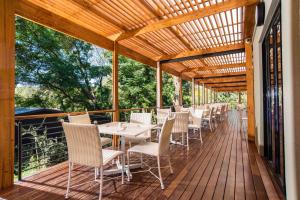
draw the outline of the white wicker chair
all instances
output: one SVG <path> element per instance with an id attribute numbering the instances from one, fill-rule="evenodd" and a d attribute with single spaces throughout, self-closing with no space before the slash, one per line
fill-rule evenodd
<path id="1" fill-rule="evenodd" d="M 158 126 L 163 125 L 164 121 L 165 123 L 166 118 L 170 116 L 171 110 L 169 109 L 157 109 L 157 124 Z"/>
<path id="2" fill-rule="evenodd" d="M 68 156 L 69 168 L 66 198 L 70 197 L 69 196 L 71 181 L 71 173 L 73 168 L 73 164 L 77 164 L 91 167 L 95 168 L 95 181 L 100 183 L 99 194 L 99 199 L 103 198 L 102 197 L 103 179 L 103 166 L 107 164 L 117 157 L 124 153 L 121 151 L 102 149 L 101 140 L 97 126 L 93 124 L 79 124 L 69 123 L 63 122 L 62 124 L 65 134 L 67 142 L 68 152 Z M 122 185 L 124 182 L 124 160 L 123 158 L 122 167 Z M 100 168 L 100 177 L 98 180 L 97 178 L 99 170 Z M 84 184 L 82 183 L 76 186 Z"/>
<path id="3" fill-rule="evenodd" d="M 209 112 L 208 116 L 203 117 L 202 120 L 207 123 L 212 133 L 213 131 L 213 119 L 214 107 L 212 107 Z"/>
<path id="4" fill-rule="evenodd" d="M 175 120 L 174 125 L 172 130 L 171 141 L 171 142 L 175 144 L 179 144 L 182 145 L 187 146 L 187 150 L 189 150 L 188 132 L 189 113 L 190 112 L 174 112 L 176 113 L 171 113 L 175 116 Z M 181 134 L 182 138 L 182 142 L 180 143 L 176 141 L 173 140 L 173 136 L 176 134 Z M 184 134 L 186 134 L 186 140 L 187 138 L 186 145 L 184 143 Z"/>
<path id="5" fill-rule="evenodd" d="M 169 144 L 171 132 L 175 119 L 173 118 L 171 119 L 166 119 L 165 123 L 163 124 L 162 131 L 159 137 L 159 143 L 150 142 L 138 144 L 139 145 L 134 146 L 127 151 L 127 156 L 128 166 L 130 166 L 130 153 L 137 153 L 144 154 L 157 157 L 157 161 L 158 169 L 159 176 L 158 176 L 151 171 L 152 167 L 151 168 L 150 166 L 148 171 L 153 175 L 160 180 L 161 185 L 161 189 L 164 189 L 164 186 L 161 173 L 160 157 L 163 156 L 167 156 L 169 164 L 170 172 L 173 173 L 173 170 L 171 165 L 169 149 Z M 129 167 L 128 170 L 130 170 Z"/>
<path id="6" fill-rule="evenodd" d="M 192 118 L 192 123 L 188 125 L 188 128 L 193 130 L 194 134 L 197 129 L 199 132 L 199 140 L 200 140 L 202 144 L 203 142 L 202 137 L 202 133 L 201 129 L 202 125 L 202 120 L 203 110 L 197 110 L 196 108 L 195 112 L 191 112 Z M 190 138 L 189 136 L 189 139 L 196 139 L 194 138 Z"/>
<path id="7" fill-rule="evenodd" d="M 72 115 L 68 115 L 68 119 L 70 123 L 83 124 L 91 124 L 91 120 L 89 115 L 87 112 L 86 114 L 71 116 Z M 112 143 L 112 139 L 107 137 L 101 137 L 101 142 L 103 147 L 104 146 Z"/>

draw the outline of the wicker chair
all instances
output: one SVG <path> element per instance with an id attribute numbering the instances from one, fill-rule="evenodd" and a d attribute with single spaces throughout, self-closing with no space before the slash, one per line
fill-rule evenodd
<path id="1" fill-rule="evenodd" d="M 194 134 L 197 129 L 199 132 L 199 140 L 200 140 L 202 144 L 203 142 L 202 137 L 202 133 L 201 129 L 202 125 L 202 120 L 203 110 L 197 110 L 196 108 L 195 112 L 191 112 L 192 118 L 192 123 L 188 125 L 188 128 L 193 130 Z M 189 139 L 196 139 L 194 138 L 190 138 L 189 136 Z"/>
<path id="2" fill-rule="evenodd" d="M 169 109 L 157 109 L 157 125 L 159 126 L 163 124 L 168 116 L 170 116 L 171 110 Z"/>
<path id="3" fill-rule="evenodd" d="M 175 144 L 179 144 L 182 145 L 187 146 L 187 150 L 189 150 L 188 130 L 189 114 L 190 116 L 189 112 L 174 112 L 176 113 L 171 113 L 175 116 L 175 120 L 174 125 L 172 130 L 171 141 L 171 142 Z M 177 134 L 181 134 L 182 138 L 181 137 L 182 141 L 181 143 L 173 140 L 173 137 L 179 135 Z M 184 134 L 186 134 L 186 140 L 187 138 L 186 145 L 184 143 Z"/>
<path id="4" fill-rule="evenodd" d="M 212 133 L 213 131 L 213 119 L 214 109 L 216 108 L 212 107 L 209 112 L 208 116 L 204 116 L 206 117 L 202 118 L 202 121 L 206 122 L 208 124 L 211 131 Z"/>
<path id="5" fill-rule="evenodd" d="M 71 173 L 73 168 L 73 164 L 77 164 L 91 167 L 95 168 L 95 181 L 100 183 L 99 195 L 99 199 L 103 198 L 102 197 L 103 179 L 103 166 L 109 163 L 114 159 L 119 156 L 123 154 L 123 152 L 114 150 L 102 149 L 101 140 L 99 136 L 99 131 L 97 126 L 92 124 L 79 124 L 69 123 L 63 122 L 62 124 L 65 134 L 67 142 L 68 152 L 68 156 L 69 168 L 66 198 L 70 197 L 69 196 L 71 181 Z M 122 185 L 124 182 L 124 162 L 122 162 Z M 100 168 L 100 177 L 98 180 L 97 178 L 99 170 Z M 77 185 L 76 186 L 84 184 L 84 183 Z"/>
<path id="6" fill-rule="evenodd" d="M 68 119 L 70 123 L 83 124 L 91 124 L 91 120 L 89 115 L 87 112 L 86 114 L 71 116 L 72 115 L 68 115 Z M 107 137 L 102 137 L 101 140 L 102 146 L 104 146 L 112 143 L 112 139 Z"/>
<path id="7" fill-rule="evenodd" d="M 151 170 L 153 168 L 151 167 L 150 166 L 148 171 L 153 175 L 160 180 L 161 185 L 161 189 L 164 189 L 164 186 L 162 177 L 161 172 L 160 157 L 163 156 L 167 156 L 169 164 L 170 172 L 173 173 L 173 170 L 171 165 L 169 149 L 169 144 L 171 132 L 175 119 L 173 118 L 171 119 L 166 119 L 165 123 L 163 124 L 162 131 L 159 137 L 159 142 L 157 143 L 152 142 L 142 143 L 132 147 L 132 148 L 128 149 L 127 154 L 128 167 L 129 165 L 130 167 L 130 153 L 137 153 L 144 154 L 157 157 L 157 161 L 158 169 L 159 176 L 155 175 Z M 130 170 L 129 167 L 128 170 Z"/>

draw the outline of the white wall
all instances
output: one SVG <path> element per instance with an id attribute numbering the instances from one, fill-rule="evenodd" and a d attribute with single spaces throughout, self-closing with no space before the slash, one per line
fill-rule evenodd
<path id="1" fill-rule="evenodd" d="M 285 159 L 286 191 L 288 200 L 296 200 L 300 199 L 300 83 L 300 21 L 300 13 L 299 0 L 281 0 L 282 8 L 281 6 L 282 22 L 282 49 L 283 91 L 284 99 L 283 103 L 284 109 L 284 119 Z"/>
<path id="2" fill-rule="evenodd" d="M 286 189 L 287 200 L 296 200 L 300 199 L 300 83 L 300 9 L 299 0 L 281 0 L 282 28 L 282 45 L 283 87 L 283 94 L 284 98 L 283 102 L 284 110 L 284 125 L 285 167 Z M 259 43 L 262 33 L 263 27 L 256 28 L 253 40 L 254 83 L 255 99 L 255 112 L 257 132 L 256 139 L 258 147 L 263 146 L 263 118 L 262 71 L 261 44 Z M 273 11 L 274 0 L 272 5 L 272 0 L 264 0 L 266 7 L 266 16 Z M 259 148 L 260 151 L 263 148 Z"/>
<path id="3" fill-rule="evenodd" d="M 259 153 L 263 155 L 263 146 L 264 142 L 263 131 L 263 91 L 262 84 L 263 86 L 262 71 L 262 55 L 261 43 L 259 43 L 259 41 L 261 37 L 264 25 L 259 27 L 255 27 L 253 39 L 253 54 L 254 76 L 254 91 L 255 97 L 254 95 L 255 107 L 255 115 L 256 131 L 257 129 L 256 136 L 256 144 L 258 148 Z M 266 17 L 269 12 L 271 6 L 272 0 L 265 0 L 265 9 Z"/>

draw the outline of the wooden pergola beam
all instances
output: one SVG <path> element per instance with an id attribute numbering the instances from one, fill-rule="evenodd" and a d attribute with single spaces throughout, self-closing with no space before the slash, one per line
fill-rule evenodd
<path id="1" fill-rule="evenodd" d="M 178 59 L 188 57 L 203 55 L 209 54 L 216 53 L 224 52 L 234 50 L 244 49 L 245 47 L 244 43 L 240 43 L 238 44 L 231 44 L 218 47 L 209 48 L 196 50 L 189 51 L 183 52 L 176 54 L 165 55 L 158 57 L 154 58 L 154 60 L 159 60 L 165 62 L 169 60 Z"/>
<path id="2" fill-rule="evenodd" d="M 245 86 L 247 85 L 246 82 L 233 82 L 229 83 L 220 83 L 214 84 L 210 83 L 205 85 L 208 87 L 213 87 L 211 88 L 222 87 L 228 87 L 235 86 L 233 87 L 238 86 Z"/>
<path id="3" fill-rule="evenodd" d="M 240 92 L 248 90 L 245 88 L 222 88 L 224 89 L 220 89 L 214 90 L 217 92 Z"/>
<path id="4" fill-rule="evenodd" d="M 238 53 L 241 53 L 245 51 L 244 46 L 245 45 L 242 45 L 240 46 L 244 48 L 234 48 L 234 47 L 229 50 L 219 51 L 218 52 L 216 48 L 215 51 L 210 51 L 212 52 L 203 54 L 201 53 L 197 55 L 193 55 L 184 57 L 170 59 L 164 60 L 159 61 L 162 63 L 168 63 L 181 62 L 189 60 L 201 59 L 211 57 L 221 56 L 226 55 Z M 239 46 L 238 44 L 237 47 Z"/>
<path id="5" fill-rule="evenodd" d="M 197 82 L 202 84 L 205 83 L 203 84 L 213 83 L 217 82 L 218 83 L 235 82 L 246 81 L 246 77 L 244 76 L 240 76 L 238 77 L 222 77 L 212 78 L 198 79 Z"/>
<path id="6" fill-rule="evenodd" d="M 228 69 L 241 67 L 245 67 L 246 65 L 246 63 L 238 63 L 234 64 L 227 64 L 221 65 L 207 66 L 199 67 L 189 68 L 183 71 L 182 73 L 185 72 L 190 72 L 194 71 L 192 72 L 201 71 L 213 70 L 222 69 Z"/>
<path id="7" fill-rule="evenodd" d="M 232 1 L 228 1 L 209 6 L 210 7 L 205 7 L 196 11 L 170 18 L 157 21 L 149 24 L 141 28 L 140 28 L 130 31 L 118 33 L 111 36 L 110 35 L 110 39 L 118 41 L 126 39 L 150 32 L 157 31 L 157 30 L 173 26 L 201 18 L 207 17 L 218 13 L 227 11 L 232 9 L 255 4 L 255 5 L 260 1 L 256 0 L 230 0 Z"/>
<path id="8" fill-rule="evenodd" d="M 238 72 L 222 73 L 214 73 L 208 74 L 198 75 L 193 78 L 195 78 L 199 79 L 200 78 L 210 78 L 225 77 L 231 77 L 244 76 L 246 75 L 246 71 L 242 71 L 244 72 Z"/>

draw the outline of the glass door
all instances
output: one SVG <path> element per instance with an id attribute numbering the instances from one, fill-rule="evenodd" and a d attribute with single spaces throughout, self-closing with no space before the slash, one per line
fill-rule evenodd
<path id="1" fill-rule="evenodd" d="M 263 49 L 263 87 L 264 95 L 263 97 L 264 103 L 264 155 L 269 164 L 271 170 L 277 179 L 279 183 L 284 191 L 285 186 L 284 173 L 284 151 L 283 110 L 282 75 L 281 45 L 281 23 L 280 6 L 276 12 L 265 36 L 262 47 Z"/>

